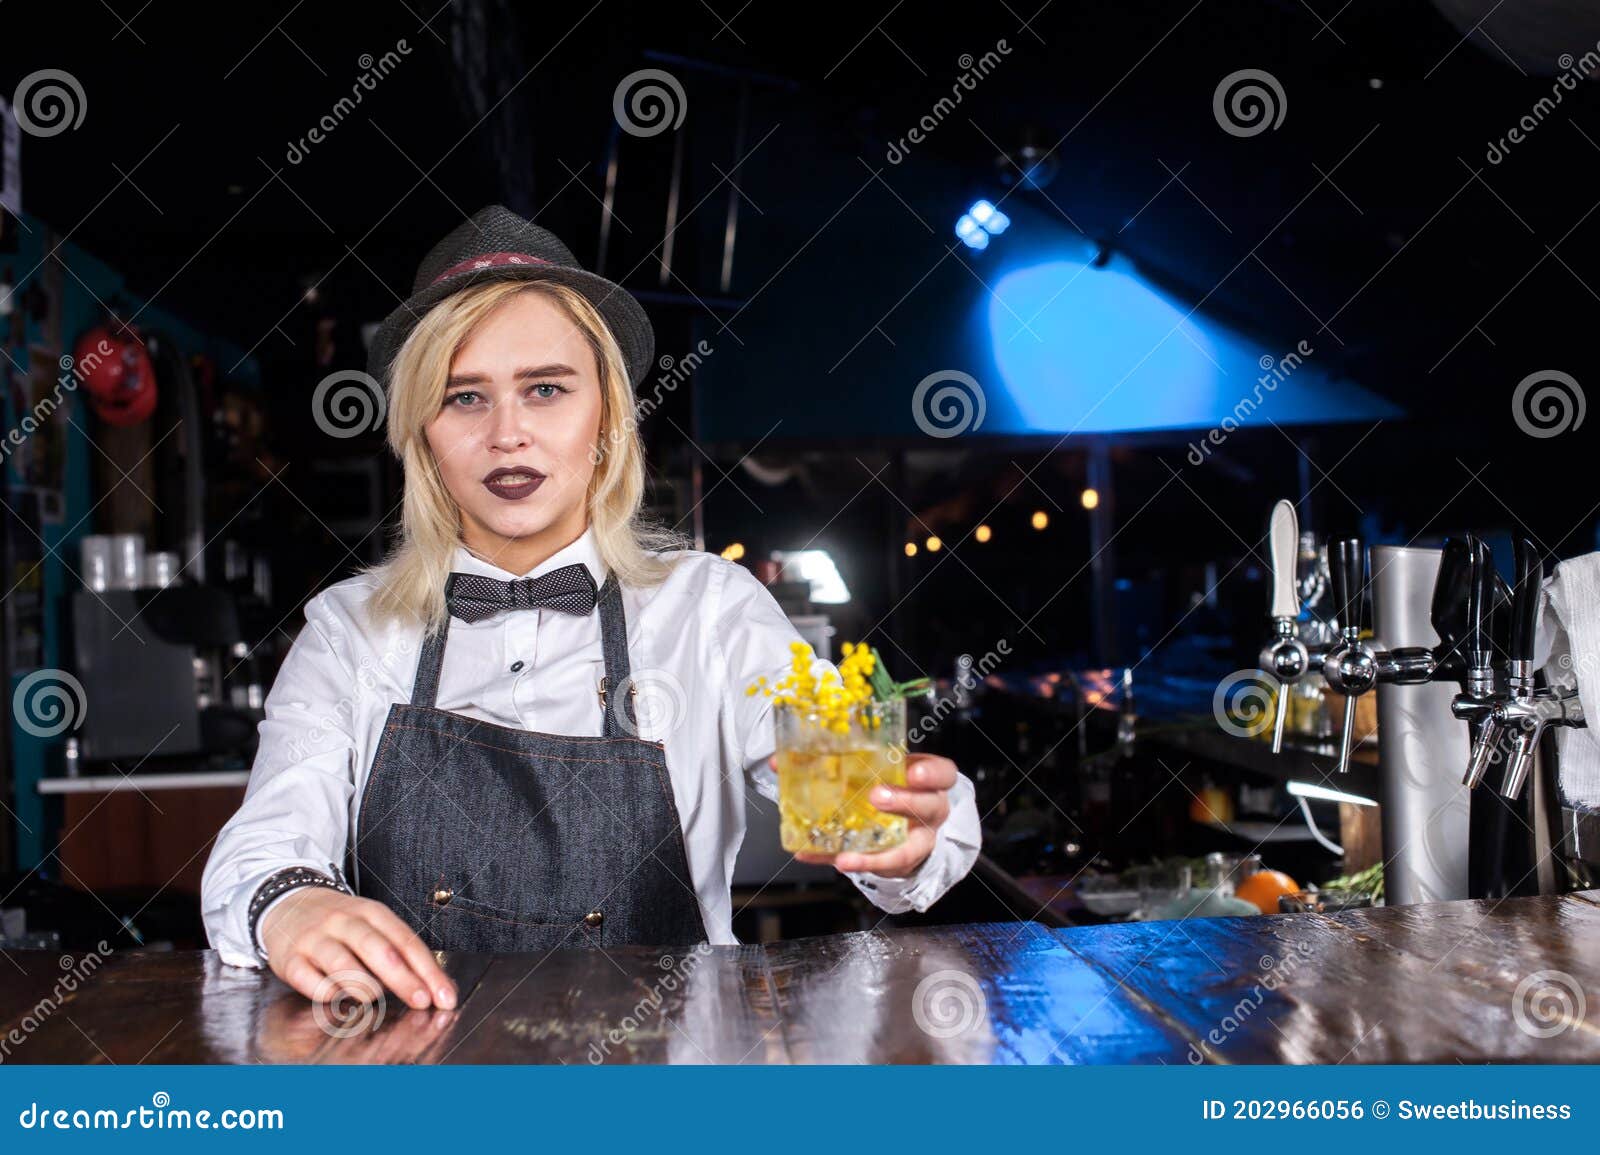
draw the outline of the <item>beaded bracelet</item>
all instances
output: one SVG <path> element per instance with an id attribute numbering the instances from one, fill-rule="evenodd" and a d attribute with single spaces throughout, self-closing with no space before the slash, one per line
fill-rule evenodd
<path id="1" fill-rule="evenodd" d="M 257 938 L 257 924 L 268 905 L 279 896 L 293 889 L 308 886 L 320 886 L 334 889 L 347 894 L 353 893 L 342 880 L 342 871 L 330 864 L 335 873 L 334 877 L 312 868 L 304 866 L 290 867 L 270 875 L 257 889 L 251 899 L 248 910 L 247 933 L 256 953 L 263 962 L 268 961 L 267 953 Z"/>

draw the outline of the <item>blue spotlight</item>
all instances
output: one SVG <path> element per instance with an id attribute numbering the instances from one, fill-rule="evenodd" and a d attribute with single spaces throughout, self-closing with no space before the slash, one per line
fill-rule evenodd
<path id="1" fill-rule="evenodd" d="M 967 211 L 957 221 L 955 230 L 958 237 L 970 248 L 981 251 L 987 247 L 990 237 L 1004 232 L 1010 223 L 1009 218 L 987 199 L 980 199 L 972 204 Z"/>
<path id="2" fill-rule="evenodd" d="M 968 215 L 990 235 L 1000 235 L 1010 224 L 1009 217 L 998 209 L 987 199 L 980 199 L 969 208 Z"/>
<path id="3" fill-rule="evenodd" d="M 987 247 L 990 236 L 970 214 L 963 214 L 957 221 L 955 229 L 956 235 L 969 247 L 976 250 L 981 250 Z"/>

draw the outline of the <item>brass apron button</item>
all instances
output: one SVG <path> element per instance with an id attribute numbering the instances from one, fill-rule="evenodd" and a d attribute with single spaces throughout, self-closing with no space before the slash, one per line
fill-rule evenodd
<path id="1" fill-rule="evenodd" d="M 449 903 L 453 896 L 453 890 L 449 888 L 442 888 L 442 887 L 433 891 L 432 900 L 435 905 L 444 905 Z"/>
<path id="2" fill-rule="evenodd" d="M 598 910 L 594 910 L 584 916 L 584 922 L 591 928 L 600 926 L 603 920 L 603 916 L 602 912 Z"/>

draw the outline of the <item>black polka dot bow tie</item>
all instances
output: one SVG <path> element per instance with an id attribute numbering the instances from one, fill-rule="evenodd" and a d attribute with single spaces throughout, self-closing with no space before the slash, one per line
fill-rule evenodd
<path id="1" fill-rule="evenodd" d="M 506 581 L 469 573 L 452 572 L 447 580 L 446 595 L 450 614 L 466 622 L 477 622 L 504 610 L 546 608 L 582 616 L 594 611 L 598 591 L 586 565 L 574 563 L 535 577 Z"/>

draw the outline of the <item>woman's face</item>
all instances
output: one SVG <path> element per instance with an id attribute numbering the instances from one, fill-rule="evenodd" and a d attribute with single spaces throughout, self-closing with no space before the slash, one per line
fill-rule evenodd
<path id="1" fill-rule="evenodd" d="M 587 526 L 586 494 L 595 466 L 591 454 L 599 439 L 602 401 L 598 363 L 581 329 L 553 302 L 538 293 L 519 293 L 504 301 L 454 356 L 441 407 L 424 431 L 446 486 L 462 512 L 464 545 L 509 572 L 524 572 L 581 534 Z"/>

